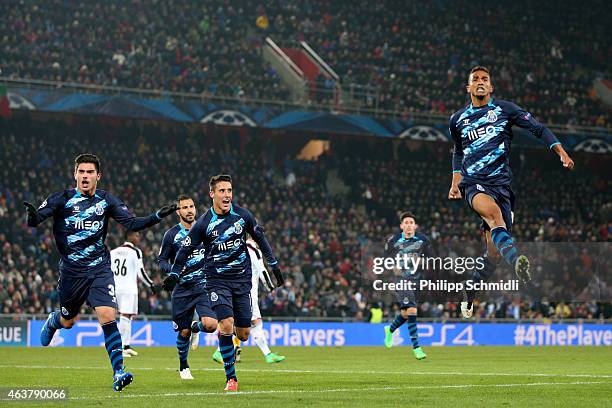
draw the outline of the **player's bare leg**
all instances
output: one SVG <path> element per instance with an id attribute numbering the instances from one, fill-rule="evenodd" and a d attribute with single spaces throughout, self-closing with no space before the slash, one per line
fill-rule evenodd
<path id="1" fill-rule="evenodd" d="M 123 357 L 127 357 L 127 358 L 138 355 L 138 353 L 130 347 L 131 333 L 131 326 L 133 314 L 120 313 L 119 326 L 119 331 L 120 331 L 123 344 Z"/>
<path id="2" fill-rule="evenodd" d="M 122 340 L 116 321 L 116 312 L 114 307 L 106 306 L 99 306 L 95 308 L 99 323 L 102 327 L 104 333 L 106 350 L 109 356 L 114 373 L 113 389 L 120 392 L 133 381 L 133 375 L 129 372 L 124 372 Z"/>
<path id="3" fill-rule="evenodd" d="M 491 232 L 491 238 L 499 253 L 509 265 L 513 267 L 518 278 L 523 282 L 527 282 L 531 280 L 531 275 L 529 269 L 529 261 L 525 255 L 520 255 L 512 237 L 506 228 L 506 225 L 499 207 L 493 198 L 483 193 L 479 193 L 474 196 L 472 200 L 472 206 L 490 228 Z"/>
<path id="4" fill-rule="evenodd" d="M 273 363 L 277 363 L 285 360 L 285 356 L 279 355 L 275 353 L 270 350 L 266 339 L 263 330 L 263 323 L 260 318 L 252 320 L 251 335 L 255 343 L 259 348 L 263 354 L 265 358 L 266 363 L 270 364 Z"/>

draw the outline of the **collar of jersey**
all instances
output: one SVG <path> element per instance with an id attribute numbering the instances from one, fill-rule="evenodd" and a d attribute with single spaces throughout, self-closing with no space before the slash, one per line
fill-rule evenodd
<path id="1" fill-rule="evenodd" d="M 211 222 L 217 220 L 220 215 L 219 215 L 215 212 L 213 207 L 211 205 L 210 210 L 212 214 Z M 230 203 L 230 209 L 229 214 L 234 215 L 239 215 L 234 211 L 233 207 L 233 203 Z M 220 216 L 222 216 L 224 217 L 228 215 L 226 213 Z"/>
<path id="2" fill-rule="evenodd" d="M 493 107 L 493 100 L 492 96 L 487 104 L 488 105 L 484 105 L 476 108 L 474 107 L 472 102 L 470 102 L 470 104 L 468 108 L 468 110 L 473 111 L 476 109 L 478 109 L 482 108 L 486 106 Z"/>
<path id="3" fill-rule="evenodd" d="M 75 196 L 78 197 L 82 197 L 82 195 L 80 191 L 79 192 L 78 188 L 74 188 L 75 192 Z M 101 197 L 96 193 L 95 192 L 94 197 L 99 198 Z M 90 196 L 89 198 L 91 198 Z"/>
<path id="4" fill-rule="evenodd" d="M 134 244 L 130 243 L 132 242 L 125 241 L 127 242 L 124 242 L 123 246 L 127 246 L 133 248 L 135 248 Z"/>

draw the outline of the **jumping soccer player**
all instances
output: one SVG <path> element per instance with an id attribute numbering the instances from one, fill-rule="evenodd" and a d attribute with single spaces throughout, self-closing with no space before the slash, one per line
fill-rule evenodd
<path id="1" fill-rule="evenodd" d="M 263 353 L 266 364 L 277 363 L 285 360 L 285 356 L 279 355 L 271 351 L 264 334 L 262 320 L 258 302 L 259 280 L 263 283 L 265 287 L 269 292 L 275 289 L 270 276 L 264 264 L 263 257 L 261 252 L 254 241 L 250 237 L 247 241 L 248 252 L 250 257 L 252 270 L 252 278 L 251 301 L 252 310 L 251 325 L 251 335 L 255 343 Z M 223 363 L 223 359 L 221 355 L 220 349 L 217 349 L 212 357 L 215 362 Z M 240 354 L 240 343 L 234 342 L 236 353 L 236 362 L 238 362 Z"/>
<path id="2" fill-rule="evenodd" d="M 123 357 L 129 357 L 136 356 L 139 354 L 130 346 L 131 336 L 131 329 L 132 317 L 138 313 L 138 289 L 137 280 L 139 279 L 147 284 L 151 291 L 155 293 L 153 282 L 147 274 L 144 268 L 142 252 L 137 246 L 140 241 L 140 232 L 128 231 L 126 234 L 126 241 L 120 246 L 110 251 L 111 261 L 111 268 L 114 274 L 115 288 L 116 299 L 120 316 L 119 327 L 123 345 Z"/>
<path id="3" fill-rule="evenodd" d="M 265 237 L 263 228 L 259 226 L 254 216 L 247 210 L 231 203 L 233 195 L 231 176 L 218 174 L 210 179 L 210 190 L 209 194 L 212 199 L 212 207 L 200 217 L 182 243 L 182 247 L 178 253 L 171 271 L 164 283 L 170 287 L 177 282 L 188 255 L 202 242 L 205 249 L 205 272 L 210 303 L 219 321 L 220 332 L 219 341 L 220 350 L 223 358 L 226 377 L 226 391 L 238 391 L 238 385 L 235 369 L 235 357 L 232 336 L 234 332 L 241 341 L 246 341 L 249 335 L 252 315 L 250 294 L 252 271 L 246 243 L 246 233 L 250 234 L 261 249 L 276 278 L 277 286 L 281 286 L 284 282 L 282 274 L 268 242 Z"/>
<path id="4" fill-rule="evenodd" d="M 387 241 L 385 247 L 385 257 L 394 257 L 407 255 L 409 257 L 425 255 L 428 256 L 431 254 L 431 246 L 427 237 L 417 231 L 416 217 L 410 212 L 402 212 L 400 216 L 400 232 L 390 237 Z M 385 346 L 390 349 L 393 344 L 393 333 L 407 321 L 408 323 L 408 329 L 413 348 L 413 352 L 417 360 L 425 359 L 427 356 L 418 342 L 417 323 L 417 290 L 406 290 L 396 290 L 396 298 L 400 305 L 400 313 L 395 318 L 391 325 L 384 327 L 385 335 Z M 418 282 L 421 277 L 421 269 L 414 270 L 412 264 L 408 263 L 408 268 L 402 270 L 399 281 L 409 281 Z"/>
<path id="5" fill-rule="evenodd" d="M 115 287 L 109 252 L 104 242 L 107 234 L 109 218 L 113 218 L 128 230 L 139 231 L 157 224 L 160 220 L 173 212 L 176 207 L 172 205 L 162 207 L 156 213 L 146 217 L 135 217 L 122 202 L 106 191 L 97 190 L 97 183 L 101 177 L 100 161 L 94 154 L 82 154 L 75 158 L 74 177 L 77 184 L 76 188 L 53 193 L 42 203 L 38 209 L 28 202 L 23 203 L 27 210 L 27 225 L 34 228 L 50 217 L 54 217 L 53 232 L 57 248 L 60 255 L 58 287 L 61 311 L 51 312 L 43 327 L 40 336 L 42 346 L 49 345 L 57 329 L 71 329 L 75 323 L 81 306 L 86 302 L 95 309 L 100 324 L 103 330 L 107 352 L 114 372 L 113 387 L 114 391 L 120 391 L 133 381 L 133 374 L 124 372 L 121 337 L 117 326 L 115 312 L 116 306 Z"/>
<path id="6" fill-rule="evenodd" d="M 205 251 L 203 245 L 193 248 L 184 264 L 185 268 L 180 273 L 180 279 L 172 284 L 164 283 L 164 289 L 171 291 L 172 315 L 174 330 L 178 332 L 176 344 L 178 350 L 180 378 L 184 380 L 193 380 L 188 361 L 188 355 L 194 312 L 199 316 L 199 321 L 194 322 L 196 333 L 200 331 L 209 332 L 214 332 L 218 324 L 216 316 L 211 308 L 206 290 L 206 278 L 204 272 Z M 172 264 L 181 248 L 181 244 L 194 224 L 197 211 L 193 199 L 185 195 L 180 195 L 177 199 L 177 212 L 180 222 L 165 233 L 163 239 L 158 258 L 158 263 L 163 273 L 171 273 Z"/>
<path id="7" fill-rule="evenodd" d="M 523 283 L 531 280 L 529 260 L 525 255 L 521 255 L 511 235 L 511 229 L 513 221 L 514 195 L 510 187 L 512 177 L 509 162 L 509 155 L 513 125 L 525 129 L 544 142 L 559 155 L 562 166 L 570 170 L 574 167 L 574 163 L 553 133 L 539 122 L 529 113 L 511 102 L 492 98 L 493 87 L 489 70 L 481 66 L 476 66 L 470 72 L 466 89 L 472 102 L 458 111 L 451 116 L 449 126 L 450 133 L 455 143 L 452 164 L 453 171 L 452 182 L 448 197 L 451 201 L 465 198 L 468 204 L 482 219 L 487 244 L 483 269 L 475 271 L 473 278 L 474 282 L 486 281 L 492 275 L 502 258 L 514 269 L 517 276 Z M 469 292 L 461 305 L 463 318 L 471 318 L 473 311 L 474 292 Z"/>

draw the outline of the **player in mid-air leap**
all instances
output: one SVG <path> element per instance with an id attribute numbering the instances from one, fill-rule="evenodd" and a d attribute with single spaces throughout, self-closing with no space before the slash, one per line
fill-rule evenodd
<path id="1" fill-rule="evenodd" d="M 42 346 L 49 345 L 57 329 L 70 329 L 75 323 L 81 307 L 86 301 L 95 310 L 104 334 L 106 349 L 114 372 L 113 387 L 114 391 L 120 391 L 133 381 L 133 375 L 123 370 L 122 342 L 116 321 L 116 305 L 115 286 L 109 252 L 105 244 L 109 218 L 113 218 L 129 230 L 138 231 L 158 224 L 162 218 L 172 214 L 177 208 L 173 205 L 164 206 L 155 213 L 146 217 L 135 217 L 122 202 L 106 191 L 96 189 L 101 176 L 100 162 L 97 156 L 90 154 L 82 154 L 75 158 L 74 177 L 77 184 L 76 188 L 65 190 L 51 194 L 38 208 L 28 202 L 23 203 L 27 210 L 27 224 L 31 227 L 36 227 L 49 217 L 53 217 L 53 232 L 57 248 L 60 255 L 58 288 L 61 311 L 51 312 L 43 327 L 40 336 Z"/>
<path id="2" fill-rule="evenodd" d="M 559 155 L 562 165 L 571 171 L 575 164 L 553 133 L 539 122 L 528 112 L 511 102 L 492 98 L 493 87 L 489 71 L 486 67 L 476 66 L 470 72 L 466 88 L 472 102 L 453 114 L 450 119 L 449 128 L 454 143 L 452 184 L 448 196 L 451 201 L 465 198 L 469 205 L 482 219 L 487 244 L 483 268 L 475 271 L 472 280 L 476 282 L 486 281 L 493 273 L 502 257 L 514 270 L 517 276 L 522 282 L 528 282 L 531 278 L 529 261 L 525 255 L 521 255 L 511 235 L 511 229 L 513 221 L 514 195 L 510 187 L 512 175 L 509 163 L 509 157 L 513 125 L 525 129 L 544 142 Z M 463 318 L 471 318 L 473 311 L 473 302 L 476 292 L 470 291 L 461 305 Z"/>
<path id="3" fill-rule="evenodd" d="M 233 194 L 231 177 L 227 175 L 218 175 L 211 178 L 209 184 L 212 207 L 200 217 L 182 243 L 182 247 L 176 256 L 171 272 L 164 281 L 165 286 L 170 287 L 177 282 L 189 254 L 202 242 L 205 248 L 205 272 L 210 303 L 218 319 L 220 331 L 219 344 L 224 363 L 226 378 L 226 391 L 238 391 L 238 385 L 235 369 L 235 357 L 232 336 L 234 332 L 240 340 L 246 341 L 249 335 L 252 315 L 250 294 L 251 288 L 252 269 L 246 242 L 246 234 L 249 234 L 258 245 L 276 277 L 277 286 L 281 286 L 285 281 L 262 228 L 249 211 L 232 203 Z"/>

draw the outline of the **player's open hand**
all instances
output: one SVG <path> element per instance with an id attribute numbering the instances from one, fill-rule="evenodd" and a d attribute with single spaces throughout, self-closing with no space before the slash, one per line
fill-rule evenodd
<path id="1" fill-rule="evenodd" d="M 173 204 L 162 206 L 156 213 L 159 218 L 163 218 L 174 213 L 178 208 L 177 204 L 173 202 Z"/>
<path id="2" fill-rule="evenodd" d="M 164 279 L 162 287 L 165 291 L 172 292 L 179 280 L 179 275 L 175 273 L 171 273 Z"/>
<path id="3" fill-rule="evenodd" d="M 448 195 L 448 199 L 451 200 L 458 200 L 462 198 L 462 196 L 458 186 L 453 185 L 450 189 Z"/>

